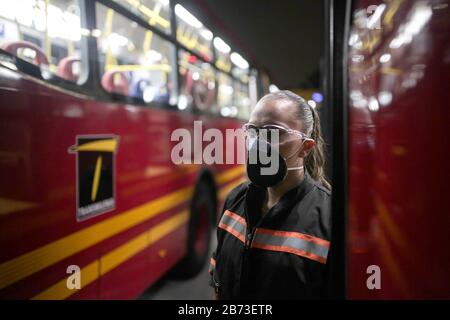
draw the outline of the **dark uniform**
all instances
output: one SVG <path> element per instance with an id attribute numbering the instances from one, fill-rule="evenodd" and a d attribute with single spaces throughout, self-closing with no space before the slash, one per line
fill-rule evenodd
<path id="1" fill-rule="evenodd" d="M 296 187 L 284 194 L 280 201 L 261 218 L 262 203 L 267 191 L 247 181 L 232 190 L 225 201 L 223 212 L 218 224 L 217 233 L 218 244 L 210 264 L 211 284 L 215 289 L 219 299 L 313 299 L 326 297 L 328 274 L 327 258 L 329 253 L 331 224 L 331 193 L 315 181 L 306 173 L 303 181 Z"/>

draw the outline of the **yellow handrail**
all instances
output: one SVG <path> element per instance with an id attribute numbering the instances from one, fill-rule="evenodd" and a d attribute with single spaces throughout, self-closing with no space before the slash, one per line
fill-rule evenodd
<path id="1" fill-rule="evenodd" d="M 170 65 L 166 64 L 144 65 L 114 65 L 110 64 L 112 65 L 106 65 L 105 70 L 108 71 L 137 71 L 141 70 L 148 71 L 160 71 L 169 73 L 172 69 Z"/>
<path id="2" fill-rule="evenodd" d="M 147 30 L 145 34 L 145 36 L 143 44 L 143 51 L 146 52 L 151 48 L 151 44 L 153 36 L 153 32 L 151 30 Z M 162 4 L 158 2 L 155 6 L 154 11 L 159 16 L 160 11 L 162 7 Z M 153 17 L 151 17 L 148 21 L 149 25 L 154 26 L 156 23 L 156 19 Z"/>
<path id="3" fill-rule="evenodd" d="M 150 18 L 155 20 L 155 24 L 157 23 L 161 25 L 164 29 L 168 29 L 170 26 L 170 22 L 159 15 L 159 12 L 156 12 L 147 7 L 143 4 L 139 3 L 141 2 L 137 0 L 127 0 L 128 3 L 140 11 L 145 15 Z"/>

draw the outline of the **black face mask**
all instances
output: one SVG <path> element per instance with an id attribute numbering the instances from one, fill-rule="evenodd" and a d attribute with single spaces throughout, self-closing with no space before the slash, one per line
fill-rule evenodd
<path id="1" fill-rule="evenodd" d="M 303 166 L 288 168 L 286 160 L 293 156 L 296 152 L 286 159 L 281 156 L 277 148 L 272 148 L 268 142 L 262 139 L 256 138 L 248 148 L 247 167 L 247 175 L 251 182 L 260 187 L 272 187 L 284 180 L 289 170 L 298 170 L 303 168 Z"/>

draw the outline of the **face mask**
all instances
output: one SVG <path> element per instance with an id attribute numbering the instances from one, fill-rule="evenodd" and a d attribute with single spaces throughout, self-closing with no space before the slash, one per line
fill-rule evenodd
<path id="1" fill-rule="evenodd" d="M 251 182 L 261 187 L 271 187 L 276 185 L 283 181 L 287 175 L 288 171 L 303 169 L 303 166 L 287 168 L 287 160 L 299 151 L 297 151 L 286 159 L 281 156 L 276 148 L 272 148 L 270 144 L 264 140 L 257 138 L 249 144 L 247 163 L 247 175 Z"/>

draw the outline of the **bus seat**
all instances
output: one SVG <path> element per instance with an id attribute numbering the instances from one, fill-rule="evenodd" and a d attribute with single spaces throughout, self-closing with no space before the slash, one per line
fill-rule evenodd
<path id="1" fill-rule="evenodd" d="M 79 74 L 75 74 L 73 71 L 73 67 L 75 63 L 80 63 L 80 59 L 76 57 L 70 56 L 62 59 L 58 64 L 56 73 L 57 75 L 58 76 L 62 78 L 76 83 L 79 77 Z"/>
<path id="2" fill-rule="evenodd" d="M 142 98 L 143 96 L 144 89 L 149 86 L 151 86 L 151 84 L 150 80 L 143 78 L 137 78 L 135 76 L 130 86 L 129 91 L 130 95 L 134 97 Z"/>
<path id="3" fill-rule="evenodd" d="M 107 71 L 103 76 L 101 82 L 102 85 L 105 90 L 111 93 L 116 93 L 127 96 L 129 95 L 128 86 L 129 88 L 129 83 L 128 78 L 125 72 L 121 71 Z"/>
<path id="4" fill-rule="evenodd" d="M 195 82 L 193 87 L 192 90 L 192 94 L 194 101 L 195 107 L 201 110 L 207 110 L 211 107 L 215 97 L 215 89 L 211 89 L 208 87 L 208 83 L 206 80 L 202 79 Z"/>
<path id="5" fill-rule="evenodd" d="M 18 56 L 18 50 L 20 49 L 27 48 L 31 49 L 35 51 L 36 55 L 33 60 L 32 63 L 38 66 L 45 65 L 49 65 L 48 59 L 47 58 L 45 54 L 38 46 L 33 43 L 26 41 L 11 41 L 13 42 L 9 42 L 2 44 L 1 49 L 2 49 L 16 56 Z"/>
<path id="6" fill-rule="evenodd" d="M 194 81 L 192 77 L 192 73 L 190 70 L 186 70 L 186 72 L 184 76 L 183 77 L 183 93 L 187 95 L 191 95 L 191 93 L 194 83 Z"/>
<path id="7" fill-rule="evenodd" d="M 153 100 L 153 101 L 161 103 L 169 103 L 170 99 L 170 88 L 169 83 L 168 83 L 161 85 L 158 91 Z"/>

